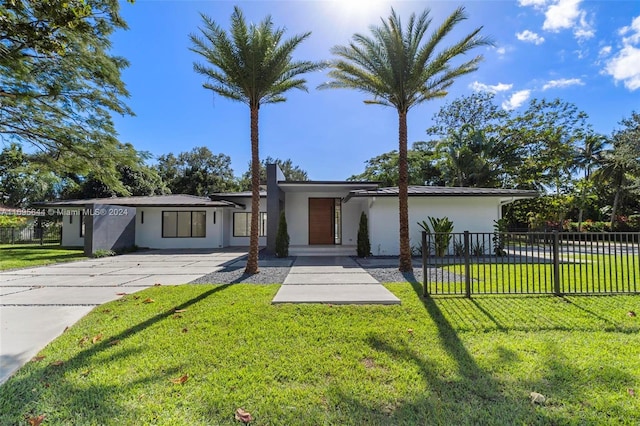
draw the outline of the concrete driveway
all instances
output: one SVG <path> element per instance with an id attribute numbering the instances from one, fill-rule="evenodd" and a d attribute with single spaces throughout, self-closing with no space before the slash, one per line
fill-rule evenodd
<path id="1" fill-rule="evenodd" d="M 214 251 L 192 250 L 153 250 L 112 257 L 17 270 L 0 272 L 0 384 L 5 382 L 17 369 L 36 355 L 42 348 L 98 305 L 121 297 L 122 293 L 132 293 L 157 284 L 170 285 L 187 283 L 209 273 L 214 272 L 245 255 L 247 251 L 223 249 Z"/>

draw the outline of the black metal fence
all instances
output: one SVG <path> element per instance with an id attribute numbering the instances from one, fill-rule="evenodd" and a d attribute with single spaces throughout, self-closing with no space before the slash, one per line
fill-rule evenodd
<path id="1" fill-rule="evenodd" d="M 501 233 L 422 233 L 422 259 L 424 296 L 439 294 L 458 295 L 469 297 L 473 294 L 607 294 L 640 292 L 640 233 L 569 233 L 555 231 L 551 232 Z"/>
<path id="2" fill-rule="evenodd" d="M 27 227 L 23 228 L 17 227 L 0 227 L 0 244 L 44 244 L 61 243 L 62 231 L 61 227 L 57 226 L 53 226 L 49 227 L 44 227 L 40 228 L 36 227 Z"/>

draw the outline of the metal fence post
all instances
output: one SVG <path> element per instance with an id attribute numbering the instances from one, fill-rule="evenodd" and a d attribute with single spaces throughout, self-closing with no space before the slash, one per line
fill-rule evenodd
<path id="1" fill-rule="evenodd" d="M 553 277 L 554 293 L 557 297 L 562 295 L 561 290 L 560 264 L 559 247 L 559 234 L 557 230 L 553 230 Z"/>
<path id="2" fill-rule="evenodd" d="M 470 265 L 470 235 L 469 231 L 464 231 L 464 248 L 465 270 L 465 298 L 471 298 L 471 288 Z"/>
<path id="3" fill-rule="evenodd" d="M 426 230 L 421 232 L 422 254 L 422 260 L 423 282 L 423 296 L 428 298 L 429 294 L 427 288 L 427 256 L 428 252 L 427 247 L 427 243 Z"/>
<path id="4" fill-rule="evenodd" d="M 15 244 L 15 228 L 12 227 L 11 230 L 11 243 L 12 245 Z"/>

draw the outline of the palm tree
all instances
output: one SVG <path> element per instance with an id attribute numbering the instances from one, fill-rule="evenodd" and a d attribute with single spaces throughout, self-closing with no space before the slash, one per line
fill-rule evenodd
<path id="1" fill-rule="evenodd" d="M 335 46 L 331 52 L 339 58 L 331 63 L 332 69 L 328 75 L 333 79 L 319 88 L 351 88 L 370 94 L 374 97 L 364 103 L 388 106 L 397 109 L 399 121 L 399 184 L 399 216 L 400 250 L 399 269 L 404 272 L 412 272 L 411 253 L 409 243 L 408 204 L 407 118 L 408 110 L 426 101 L 446 96 L 448 89 L 459 76 L 475 71 L 483 56 L 477 56 L 457 66 L 452 66 L 451 59 L 465 54 L 474 48 L 492 43 L 488 39 L 479 36 L 482 27 L 477 28 L 453 45 L 438 50 L 440 43 L 459 23 L 467 18 L 464 8 L 458 8 L 422 43 L 431 24 L 430 11 L 426 9 L 418 18 L 412 13 L 406 30 L 402 27 L 400 19 L 392 8 L 390 17 L 379 25 L 370 27 L 371 37 L 355 33 L 349 46 Z"/>
<path id="2" fill-rule="evenodd" d="M 259 188 L 260 169 L 258 127 L 260 105 L 287 101 L 283 94 L 291 89 L 299 89 L 307 91 L 306 80 L 300 77 L 304 73 L 321 69 L 323 64 L 307 61 L 292 61 L 292 53 L 300 43 L 309 37 L 310 33 L 295 36 L 283 41 L 285 29 L 274 28 L 271 18 L 267 17 L 260 23 L 247 25 L 241 10 L 236 6 L 231 17 L 231 27 L 228 34 L 210 18 L 201 13 L 205 28 L 200 29 L 203 37 L 191 34 L 190 38 L 193 45 L 190 50 L 203 56 L 207 64 L 194 63 L 194 70 L 209 79 L 203 86 L 219 95 L 232 100 L 246 103 L 250 110 L 251 155 L 251 186 L 252 190 L 250 248 L 245 273 L 254 274 L 258 272 Z"/>
<path id="3" fill-rule="evenodd" d="M 592 133 L 589 133 L 584 140 L 584 146 L 577 150 L 576 164 L 584 170 L 584 178 L 583 185 L 581 189 L 578 219 L 578 230 L 582 231 L 582 222 L 587 194 L 590 189 L 591 180 L 593 169 L 599 165 L 602 160 L 603 149 L 607 141 L 604 136 Z"/>

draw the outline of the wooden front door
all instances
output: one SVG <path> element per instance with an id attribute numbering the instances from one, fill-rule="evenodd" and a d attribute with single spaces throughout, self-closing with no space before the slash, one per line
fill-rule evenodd
<path id="1" fill-rule="evenodd" d="M 334 244 L 334 207 L 335 199 L 331 198 L 309 198 L 309 245 L 323 245 Z"/>

